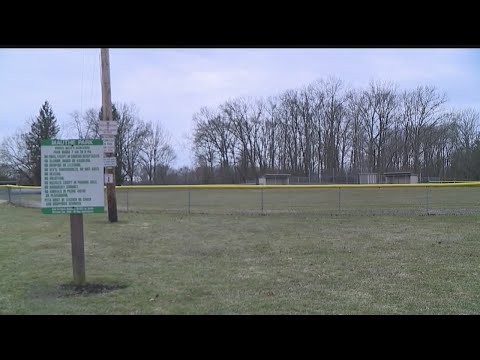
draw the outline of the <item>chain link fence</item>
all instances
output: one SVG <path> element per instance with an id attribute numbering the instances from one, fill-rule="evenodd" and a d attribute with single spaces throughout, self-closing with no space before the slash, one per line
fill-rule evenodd
<path id="1" fill-rule="evenodd" d="M 480 183 L 468 183 L 470 184 L 414 185 L 407 185 L 391 187 L 383 185 L 371 186 L 317 186 L 313 187 L 289 186 L 225 186 L 133 186 L 117 187 L 117 209 L 122 212 L 162 212 L 192 214 L 258 214 L 263 215 L 288 213 L 286 214 L 361 215 L 401 215 L 480 214 Z M 0 202 L 9 202 L 14 205 L 40 208 L 41 189 L 32 187 L 0 187 Z"/>

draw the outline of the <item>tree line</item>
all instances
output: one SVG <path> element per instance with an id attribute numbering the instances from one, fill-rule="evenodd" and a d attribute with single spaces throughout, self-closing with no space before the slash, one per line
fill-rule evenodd
<path id="1" fill-rule="evenodd" d="M 197 168 L 201 168 L 203 182 L 242 182 L 257 178 L 266 173 L 287 173 L 329 182 L 366 172 L 381 173 L 392 171 L 411 171 L 425 177 L 435 177 L 443 179 L 479 179 L 480 150 L 478 126 L 479 113 L 472 109 L 451 110 L 447 108 L 447 96 L 432 86 L 418 86 L 414 89 L 400 90 L 398 86 L 390 82 L 371 81 L 366 88 L 356 89 L 347 87 L 341 79 L 331 77 L 325 80 L 321 79 L 299 89 L 287 90 L 279 95 L 265 98 L 244 98 L 231 99 L 215 108 L 202 108 L 193 117 L 194 124 L 193 145 Z"/>
<path id="2" fill-rule="evenodd" d="M 325 80 L 321 79 L 299 89 L 290 89 L 266 98 L 244 98 L 229 99 L 215 108 L 202 107 L 193 117 L 192 151 L 195 159 L 194 166 L 174 169 L 172 165 L 176 156 L 168 135 L 159 122 L 145 122 L 139 116 L 135 104 L 113 103 L 113 120 L 118 121 L 118 133 L 115 137 L 115 151 L 117 159 L 116 176 L 117 185 L 138 183 L 155 184 L 236 183 L 255 181 L 264 173 L 286 173 L 320 182 L 356 181 L 358 173 L 372 172 L 381 174 L 390 171 L 411 171 L 424 178 L 429 177 L 445 180 L 480 180 L 480 159 L 479 112 L 473 109 L 449 109 L 447 95 L 433 86 L 426 85 L 404 90 L 390 82 L 372 81 L 364 88 L 348 88 L 341 79 L 332 77 Z M 50 104 L 46 100 L 36 117 L 30 120 L 28 129 L 4 138 L 0 145 L 0 180 L 15 179 L 19 184 L 40 185 L 40 140 L 58 137 L 61 129 Z M 102 108 L 92 108 L 84 112 L 74 111 L 69 122 L 63 125 L 80 139 L 99 138 L 98 124 L 102 117 Z"/>
<path id="3" fill-rule="evenodd" d="M 145 122 L 140 119 L 135 104 L 112 104 L 113 120 L 118 122 L 118 133 L 115 137 L 115 152 L 117 159 L 117 167 L 115 168 L 117 185 L 140 183 L 156 184 L 167 183 L 170 167 L 176 156 L 167 133 L 158 122 Z M 50 103 L 46 101 L 41 107 L 38 116 L 31 120 L 27 131 L 19 131 L 15 134 L 4 138 L 0 146 L 0 179 L 14 179 L 20 184 L 41 185 L 41 174 L 40 170 L 41 156 L 41 139 L 56 139 L 61 129 Z M 75 111 L 71 114 L 70 128 L 74 128 L 75 138 L 82 139 L 101 138 L 98 132 L 99 122 L 102 118 L 102 109 L 92 109 L 83 112 Z"/>

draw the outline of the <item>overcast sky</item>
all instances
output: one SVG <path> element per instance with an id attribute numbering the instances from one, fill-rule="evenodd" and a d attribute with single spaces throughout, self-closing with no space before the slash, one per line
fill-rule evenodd
<path id="1" fill-rule="evenodd" d="M 480 111 L 480 49 L 238 49 L 116 49 L 110 49 L 112 102 L 134 103 L 138 107 L 140 117 L 146 121 L 159 121 L 170 134 L 173 146 L 178 156 L 175 166 L 191 165 L 190 145 L 187 139 L 192 131 L 192 115 L 204 106 L 215 107 L 229 99 L 244 96 L 265 96 L 276 95 L 288 89 L 301 87 L 321 78 L 334 76 L 344 80 L 346 84 L 357 88 L 366 86 L 371 79 L 393 81 L 402 89 L 412 88 L 418 85 L 434 85 L 447 94 L 450 107 L 461 108 L 472 107 Z M 49 101 L 57 118 L 62 126 L 72 120 L 70 115 L 74 110 L 83 111 L 101 106 L 100 63 L 100 49 L 0 49 L 0 140 L 21 128 L 26 129 L 26 121 L 38 115 L 41 106 L 45 100 Z M 75 134 L 65 129 L 61 135 L 70 138 Z"/>

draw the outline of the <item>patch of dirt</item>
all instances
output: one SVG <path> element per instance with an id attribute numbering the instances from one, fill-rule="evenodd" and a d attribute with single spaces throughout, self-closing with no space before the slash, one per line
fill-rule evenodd
<path id="1" fill-rule="evenodd" d="M 75 296 L 80 295 L 91 295 L 103 293 L 107 293 L 118 289 L 122 289 L 127 287 L 126 285 L 114 284 L 108 284 L 88 283 L 83 286 L 79 286 L 69 283 L 71 284 L 63 284 L 58 287 L 61 293 L 61 297 Z"/>

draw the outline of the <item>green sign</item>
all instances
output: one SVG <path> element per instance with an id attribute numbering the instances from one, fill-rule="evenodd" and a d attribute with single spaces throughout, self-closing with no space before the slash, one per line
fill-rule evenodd
<path id="1" fill-rule="evenodd" d="M 42 213 L 47 214 L 71 214 L 104 213 L 104 166 L 103 143 L 102 139 L 84 140 L 41 140 L 41 176 L 42 182 L 41 199 Z"/>

